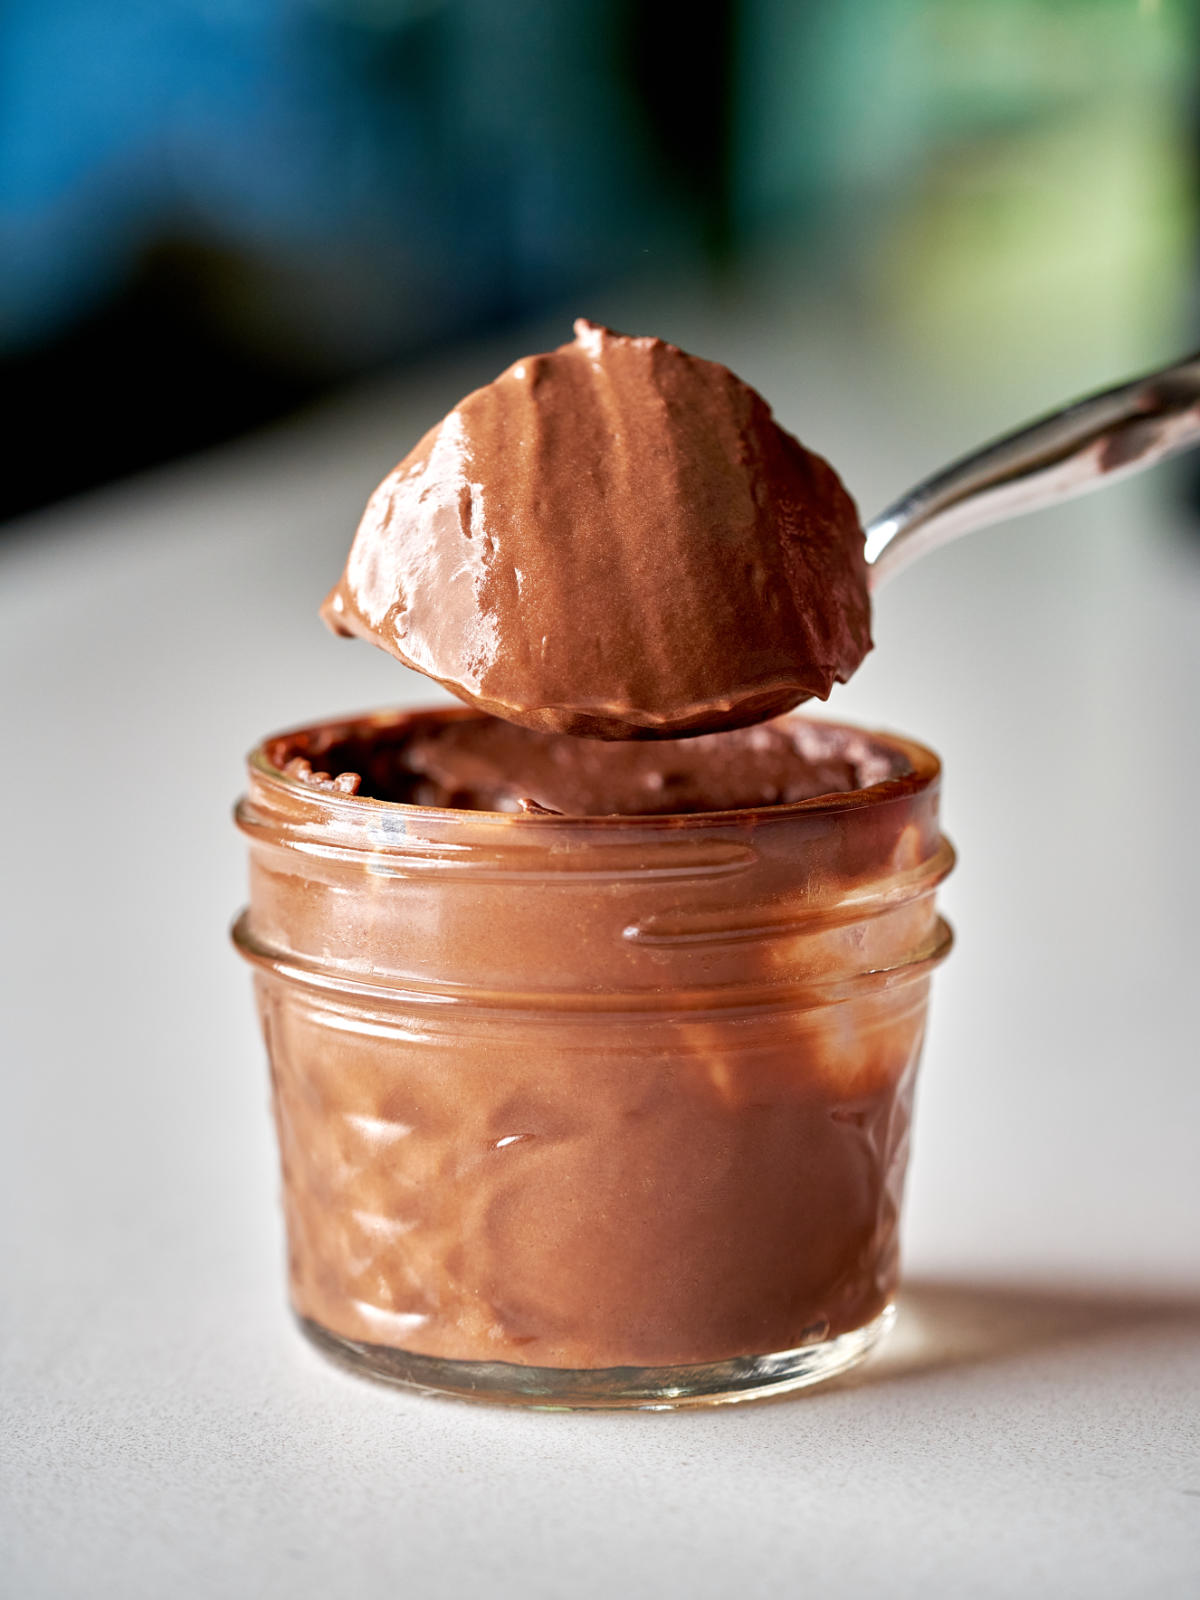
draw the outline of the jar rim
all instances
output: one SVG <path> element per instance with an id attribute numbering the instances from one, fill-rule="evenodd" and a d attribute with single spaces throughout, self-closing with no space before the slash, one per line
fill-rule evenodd
<path id="1" fill-rule="evenodd" d="M 667 829 L 700 828 L 722 823 L 753 821 L 756 825 L 790 817 L 838 813 L 878 806 L 910 796 L 938 782 L 942 764 L 934 751 L 907 736 L 832 719 L 810 717 L 793 710 L 774 720 L 810 722 L 869 738 L 902 755 L 910 769 L 868 786 L 791 801 L 736 808 L 669 813 L 588 815 L 527 813 L 472 808 L 422 805 L 340 792 L 288 774 L 269 757 L 271 747 L 315 733 L 333 733 L 346 737 L 428 720 L 468 720 L 480 714 L 468 706 L 393 707 L 296 725 L 265 736 L 247 755 L 247 767 L 259 779 L 308 802 L 327 806 L 333 815 L 361 819 L 367 815 L 409 815 L 450 822 L 470 820 L 541 829 L 551 826 L 596 830 L 628 828 Z"/>

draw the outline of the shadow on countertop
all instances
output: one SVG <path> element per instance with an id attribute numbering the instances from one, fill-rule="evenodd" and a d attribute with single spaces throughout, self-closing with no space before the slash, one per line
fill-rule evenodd
<path id="1" fill-rule="evenodd" d="M 1188 1334 L 1200 1350 L 1200 1296 L 1084 1288 L 968 1283 L 916 1279 L 905 1284 L 899 1297 L 897 1325 L 881 1348 L 862 1366 L 821 1388 L 826 1391 L 866 1387 L 956 1370 L 997 1366 L 1051 1351 L 1095 1346 L 1136 1335 Z"/>

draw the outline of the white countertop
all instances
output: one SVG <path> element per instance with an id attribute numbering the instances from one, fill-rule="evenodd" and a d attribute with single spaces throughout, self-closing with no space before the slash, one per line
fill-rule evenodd
<path id="1" fill-rule="evenodd" d="M 270 729 L 375 704 L 438 698 L 383 655 L 327 636 L 314 618 L 368 490 L 453 399 L 518 353 L 508 341 L 253 441 L 46 513 L 0 544 L 0 684 L 4 737 L 0 1186 L 0 1592 L 14 1600 L 227 1597 L 653 1596 L 1192 1597 L 1200 1585 L 1200 1055 L 1196 981 L 1200 898 L 1200 549 L 1178 532 L 1166 473 L 954 546 L 904 574 L 880 599 L 876 653 L 829 710 L 930 741 L 946 759 L 944 817 L 961 861 L 943 896 L 959 945 L 935 981 L 906 1220 L 907 1284 L 893 1341 L 861 1371 L 811 1394 L 709 1413 L 552 1415 L 474 1408 L 376 1387 L 331 1368 L 294 1332 L 284 1307 L 282 1245 L 265 1063 L 244 971 L 225 936 L 243 894 L 243 848 L 229 821 L 244 749 Z M 1065 392 L 1051 384 L 913 406 L 896 369 L 847 360 L 833 328 L 815 329 L 802 366 L 767 327 L 689 305 L 651 325 L 731 362 L 772 396 L 782 419 L 836 460 L 868 510 L 947 456 Z"/>

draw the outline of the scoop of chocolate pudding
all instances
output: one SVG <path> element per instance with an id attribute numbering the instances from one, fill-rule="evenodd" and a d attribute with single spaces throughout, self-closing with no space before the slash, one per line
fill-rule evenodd
<path id="1" fill-rule="evenodd" d="M 499 812 L 542 812 L 572 816 L 633 816 L 724 811 L 772 806 L 871 787 L 907 770 L 895 746 L 855 729 L 788 716 L 753 727 L 679 740 L 604 742 L 536 732 L 488 716 L 466 713 L 417 715 L 394 723 L 343 725 L 318 744 L 298 736 L 272 745 L 272 762 L 281 769 L 317 787 L 416 805 Z"/>
<path id="2" fill-rule="evenodd" d="M 626 338 L 580 320 L 573 343 L 522 360 L 465 399 L 422 439 L 375 491 L 357 531 L 344 573 L 321 612 L 334 631 L 364 637 L 487 712 L 533 729 L 610 739 L 655 738 L 734 727 L 763 720 L 848 679 L 872 645 L 863 535 L 853 502 L 831 467 L 778 426 L 763 398 L 721 365 L 692 356 L 657 338 Z"/>

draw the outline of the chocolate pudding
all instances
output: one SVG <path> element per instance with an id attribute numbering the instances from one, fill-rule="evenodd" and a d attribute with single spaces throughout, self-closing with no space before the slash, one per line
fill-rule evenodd
<path id="1" fill-rule="evenodd" d="M 777 425 L 765 400 L 725 368 L 655 338 L 627 338 L 580 320 L 573 343 L 523 360 L 465 399 L 422 439 L 375 491 L 356 534 L 343 575 L 325 602 L 322 615 L 337 632 L 365 637 L 487 712 L 542 731 L 612 738 L 655 738 L 756 723 L 848 679 L 872 645 L 864 541 L 855 506 L 832 468 Z"/>
<path id="2" fill-rule="evenodd" d="M 293 1306 L 313 1340 L 371 1374 L 458 1394 L 572 1405 L 667 1404 L 726 1399 L 817 1381 L 859 1360 L 885 1327 L 897 1275 L 897 1233 L 914 1084 L 931 974 L 950 941 L 933 899 L 954 857 L 937 827 L 938 760 L 906 740 L 778 714 L 848 678 L 871 647 L 864 539 L 853 503 L 832 468 L 777 425 L 765 401 L 726 369 L 656 339 L 623 337 L 580 321 L 573 344 L 522 361 L 456 406 L 376 489 L 322 615 L 336 631 L 365 637 L 448 687 L 473 709 L 371 716 L 279 734 L 256 750 L 237 820 L 251 842 L 251 898 L 234 936 L 254 969 L 281 1152 Z"/>
<path id="3" fill-rule="evenodd" d="M 322 725 L 269 739 L 254 755 L 238 821 L 251 841 L 251 899 L 235 937 L 252 963 L 270 1058 L 283 1171 L 293 1305 L 313 1335 L 374 1372 L 449 1390 L 592 1404 L 721 1394 L 769 1357 L 776 1382 L 803 1382 L 805 1351 L 824 1352 L 820 1377 L 862 1354 L 896 1287 L 898 1218 L 914 1080 L 931 971 L 949 944 L 933 896 L 953 857 L 937 826 L 937 758 L 910 741 L 789 717 L 755 730 L 660 745 L 603 745 L 523 731 L 468 712 L 427 712 Z"/>
<path id="4" fill-rule="evenodd" d="M 649 743 L 584 741 L 568 736 L 542 734 L 486 716 L 463 714 L 368 728 L 365 736 L 353 728 L 300 741 L 303 755 L 285 740 L 272 749 L 273 759 L 289 775 L 343 792 L 418 806 L 579 816 L 638 816 L 756 808 L 873 786 L 907 770 L 900 755 L 869 736 L 842 727 L 792 718 L 715 735 Z"/>

